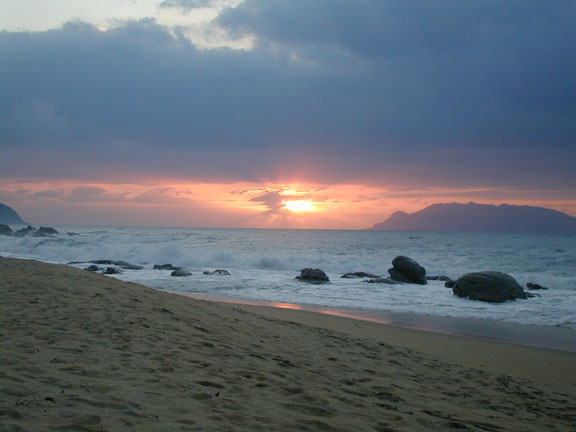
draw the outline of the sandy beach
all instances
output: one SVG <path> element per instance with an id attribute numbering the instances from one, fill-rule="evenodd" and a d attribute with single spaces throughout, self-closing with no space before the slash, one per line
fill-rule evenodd
<path id="1" fill-rule="evenodd" d="M 0 257 L 0 431 L 334 431 L 576 431 L 576 353 L 437 334 L 307 312 L 199 301 L 65 266 Z"/>

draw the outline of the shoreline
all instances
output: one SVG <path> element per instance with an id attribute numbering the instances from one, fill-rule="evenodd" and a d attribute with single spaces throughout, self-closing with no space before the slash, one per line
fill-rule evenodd
<path id="1" fill-rule="evenodd" d="M 456 429 L 475 431 L 572 431 L 576 425 L 576 353 L 504 343 L 491 340 L 441 334 L 301 310 L 200 301 L 71 267 L 0 257 L 0 343 L 9 349 L 0 350 L 0 425 L 10 431 L 64 430 L 102 432 L 132 430 L 151 432 L 170 430 L 214 432 L 257 431 L 382 431 L 405 432 L 417 430 L 442 431 Z"/>
<path id="2" fill-rule="evenodd" d="M 256 310 L 264 311 L 269 308 L 308 312 L 354 320 L 363 321 L 418 331 L 455 336 L 481 339 L 510 344 L 572 352 L 576 352 L 576 330 L 571 328 L 533 325 L 472 318 L 450 317 L 394 312 L 366 310 L 348 308 L 297 304 L 293 303 L 277 302 L 213 295 L 197 292 L 188 292 L 165 290 L 158 290 L 191 298 L 196 300 L 239 305 Z"/>
<path id="3" fill-rule="evenodd" d="M 221 296 L 199 292 L 177 291 L 151 287 L 142 283 L 142 285 L 160 292 L 170 293 L 202 301 L 241 305 L 258 310 L 264 311 L 268 308 L 302 311 L 354 320 L 370 322 L 401 328 L 424 332 L 479 339 L 511 344 L 570 352 L 576 352 L 576 328 L 528 324 L 477 318 L 430 315 L 416 313 L 383 311 L 330 306 L 326 306 L 248 299 L 240 297 Z M 27 257 L 14 257 L 0 256 L 2 258 L 40 262 L 53 265 L 70 265 L 63 263 L 43 261 Z"/>

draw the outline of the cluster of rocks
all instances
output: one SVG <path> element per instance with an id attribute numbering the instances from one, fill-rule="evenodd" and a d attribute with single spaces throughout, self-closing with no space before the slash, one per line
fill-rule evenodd
<path id="1" fill-rule="evenodd" d="M 361 272 L 344 273 L 341 278 L 351 279 L 352 278 L 366 278 L 368 283 L 381 283 L 394 285 L 401 283 L 411 283 L 423 285 L 427 283 L 426 278 L 426 270 L 412 259 L 404 256 L 397 256 L 392 262 L 393 267 L 388 270 L 390 277 L 383 277 L 371 273 Z M 301 274 L 295 278 L 304 282 L 320 284 L 329 282 L 329 279 L 323 270 L 319 269 L 306 268 L 301 270 Z"/>
<path id="2" fill-rule="evenodd" d="M 103 260 L 81 261 L 73 261 L 68 263 L 69 265 L 86 264 L 92 264 L 84 269 L 88 271 L 95 272 L 99 272 L 102 274 L 110 275 L 115 274 L 121 274 L 123 270 L 140 270 L 144 268 L 138 265 L 132 264 L 125 261 L 117 260 L 113 260 L 101 259 Z M 99 267 L 101 266 L 108 266 L 106 267 Z"/>
<path id="3" fill-rule="evenodd" d="M 166 270 L 171 271 L 171 276 L 176 277 L 185 277 L 193 275 L 189 270 L 170 264 L 163 264 L 161 265 L 154 265 L 152 269 L 159 270 Z M 203 271 L 203 274 L 208 275 L 231 275 L 230 271 L 223 269 L 217 269 L 212 271 Z"/>
<path id="4" fill-rule="evenodd" d="M 155 270 L 164 270 L 171 271 L 171 276 L 178 277 L 182 277 L 191 276 L 192 274 L 191 272 L 178 266 L 175 266 L 171 264 L 162 264 L 158 265 L 158 264 L 153 266 L 154 271 Z"/>
<path id="5" fill-rule="evenodd" d="M 498 271 L 485 271 L 468 273 L 455 280 L 445 276 L 426 276 L 426 269 L 414 260 L 405 256 L 396 256 L 392 262 L 392 267 L 388 269 L 389 277 L 382 277 L 374 274 L 363 272 L 344 273 L 340 278 L 363 278 L 368 283 L 380 283 L 392 285 L 405 284 L 427 285 L 427 281 L 444 281 L 446 287 L 451 288 L 454 295 L 474 300 L 489 302 L 503 302 L 508 300 L 521 299 L 538 296 L 538 294 L 526 293 L 524 290 L 512 276 Z M 329 283 L 329 278 L 322 269 L 304 268 L 296 279 L 304 282 L 316 284 Z M 528 290 L 547 290 L 547 288 L 535 283 L 527 283 Z"/>
<path id="6" fill-rule="evenodd" d="M 69 265 L 86 264 L 94 264 L 85 269 L 93 269 L 97 267 L 97 265 L 105 265 L 118 267 L 125 270 L 139 270 L 143 269 L 143 266 L 136 265 L 126 262 L 127 261 L 102 259 L 103 260 L 79 261 L 73 261 L 68 263 Z M 99 267 L 98 270 L 102 270 Z M 93 271 L 98 271 L 96 270 L 90 270 Z"/>
<path id="7" fill-rule="evenodd" d="M 389 277 L 382 277 L 375 274 L 364 272 L 357 272 L 345 273 L 340 277 L 347 279 L 357 278 L 365 279 L 364 282 L 394 285 L 411 284 L 426 285 L 428 281 L 444 281 L 446 287 L 451 288 L 454 295 L 474 300 L 489 302 L 501 302 L 517 299 L 525 299 L 539 295 L 525 291 L 512 276 L 498 271 L 487 271 L 467 273 L 457 279 L 453 280 L 446 276 L 427 276 L 425 268 L 411 258 L 404 256 L 396 256 L 392 262 L 392 267 L 388 269 Z M 125 270 L 142 270 L 142 266 L 131 264 L 125 261 L 109 260 L 95 260 L 93 261 L 75 261 L 68 264 L 92 264 L 84 269 L 109 275 L 118 274 Z M 329 283 L 330 279 L 324 271 L 318 268 L 304 268 L 296 278 L 300 281 L 315 284 L 322 284 Z M 156 264 L 152 269 L 170 271 L 172 277 L 185 277 L 193 275 L 189 270 L 170 264 Z M 230 271 L 223 269 L 218 269 L 210 271 L 203 271 L 204 275 L 230 276 Z M 527 290 L 548 290 L 544 286 L 534 283 L 526 283 Z"/>
<path id="8" fill-rule="evenodd" d="M 102 259 L 103 260 L 81 261 L 73 261 L 68 263 L 69 265 L 88 264 L 92 264 L 84 268 L 84 270 L 108 275 L 121 274 L 123 270 L 141 270 L 145 267 L 138 265 L 132 264 L 125 261 Z M 170 264 L 156 264 L 152 266 L 154 270 L 166 270 L 171 272 L 170 276 L 177 277 L 184 277 L 191 276 L 192 272 L 184 268 Z M 223 269 L 217 269 L 212 271 L 204 271 L 203 274 L 208 275 L 231 275 L 230 271 Z"/>
<path id="9" fill-rule="evenodd" d="M 13 231 L 10 226 L 4 224 L 0 224 L 0 235 L 19 237 L 31 236 L 34 237 L 49 237 L 60 233 L 57 230 L 51 227 L 43 227 L 35 228 L 29 225 L 27 227 L 19 229 L 20 230 Z"/>

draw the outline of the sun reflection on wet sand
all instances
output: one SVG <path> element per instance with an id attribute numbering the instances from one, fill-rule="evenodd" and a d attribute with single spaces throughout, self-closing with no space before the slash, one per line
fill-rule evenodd
<path id="1" fill-rule="evenodd" d="M 502 342 L 556 349 L 576 352 L 576 334 L 572 329 L 541 326 L 535 326 L 504 322 L 467 318 L 443 317 L 393 312 L 349 309 L 306 305 L 215 296 L 202 293 L 182 292 L 170 291 L 173 293 L 199 300 L 232 304 L 293 310 L 333 316 L 341 318 L 363 321 L 420 331 L 424 331 L 449 335 L 497 340 Z"/>

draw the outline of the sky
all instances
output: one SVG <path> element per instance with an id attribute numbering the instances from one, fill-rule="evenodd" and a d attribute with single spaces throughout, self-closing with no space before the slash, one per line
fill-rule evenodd
<path id="1" fill-rule="evenodd" d="M 0 202 L 13 206 L 30 223 L 46 225 L 108 225 L 344 229 L 365 229 L 399 210 L 414 212 L 436 202 L 470 202 L 543 206 L 576 215 L 576 3 L 563 0 L 149 0 L 1 0 L 0 17 Z"/>

